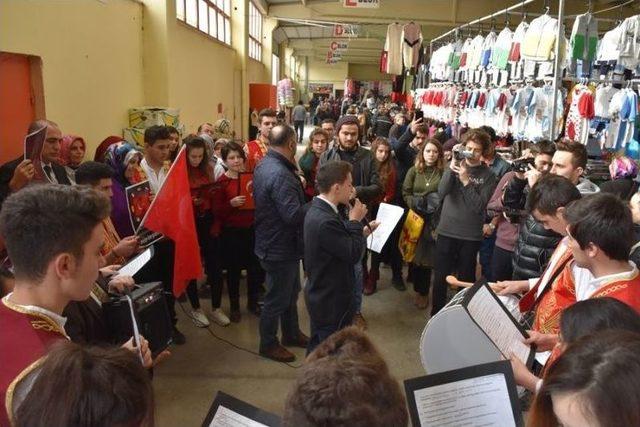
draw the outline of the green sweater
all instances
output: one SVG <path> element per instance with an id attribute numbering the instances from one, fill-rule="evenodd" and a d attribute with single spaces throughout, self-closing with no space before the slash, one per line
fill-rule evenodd
<path id="1" fill-rule="evenodd" d="M 438 186 L 442 175 L 442 172 L 433 167 L 425 167 L 425 172 L 418 172 L 414 166 L 408 170 L 402 188 L 402 193 L 403 199 L 408 207 L 412 209 L 414 208 L 414 197 L 421 196 L 438 190 Z"/>

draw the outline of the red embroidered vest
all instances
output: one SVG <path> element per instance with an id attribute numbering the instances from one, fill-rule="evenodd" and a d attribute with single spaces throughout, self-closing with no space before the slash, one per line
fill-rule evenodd
<path id="1" fill-rule="evenodd" d="M 13 394 L 18 383 L 39 366 L 47 350 L 53 343 L 66 338 L 66 334 L 54 320 L 41 313 L 30 312 L 23 308 L 2 299 L 0 303 L 0 362 L 0 397 L 2 401 L 0 412 L 0 426 L 10 426 L 10 416 L 13 405 Z"/>
<path id="2" fill-rule="evenodd" d="M 259 140 L 254 140 L 249 142 L 245 145 L 247 157 L 245 164 L 245 172 L 253 172 L 258 163 L 259 163 L 266 154 L 267 150 L 267 146 Z"/>

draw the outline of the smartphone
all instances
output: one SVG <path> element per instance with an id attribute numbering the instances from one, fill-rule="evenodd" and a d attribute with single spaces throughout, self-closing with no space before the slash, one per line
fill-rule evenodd
<path id="1" fill-rule="evenodd" d="M 421 110 L 416 110 L 414 116 L 414 120 L 417 121 L 419 119 L 423 119 L 424 117 L 424 112 Z"/>

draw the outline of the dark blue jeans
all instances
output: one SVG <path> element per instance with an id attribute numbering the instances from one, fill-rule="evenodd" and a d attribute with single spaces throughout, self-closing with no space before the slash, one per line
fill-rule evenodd
<path id="1" fill-rule="evenodd" d="M 488 281 L 494 281 L 492 270 L 492 258 L 494 250 L 496 238 L 495 230 L 490 236 L 483 239 L 480 247 L 479 254 L 479 262 L 481 266 L 482 276 Z"/>
<path id="2" fill-rule="evenodd" d="M 294 340 L 298 338 L 299 326 L 297 308 L 297 301 L 300 289 L 299 261 L 268 261 L 260 260 L 261 264 L 266 273 L 266 293 L 264 297 L 264 305 L 262 309 L 259 328 L 260 332 L 260 351 L 264 351 L 279 343 L 277 336 L 279 320 L 283 338 Z"/>

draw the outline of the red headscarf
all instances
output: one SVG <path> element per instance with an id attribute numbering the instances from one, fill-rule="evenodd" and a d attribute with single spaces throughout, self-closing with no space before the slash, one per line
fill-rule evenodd
<path id="1" fill-rule="evenodd" d="M 94 161 L 99 162 L 104 162 L 105 158 L 104 157 L 108 147 L 116 143 L 125 140 L 121 137 L 115 136 L 109 136 L 101 142 L 95 151 Z"/>
<path id="2" fill-rule="evenodd" d="M 80 141 L 86 154 L 86 144 L 83 138 L 75 135 L 65 135 L 62 139 L 60 151 L 60 164 L 64 166 L 70 165 L 70 153 L 71 145 L 76 141 Z"/>

